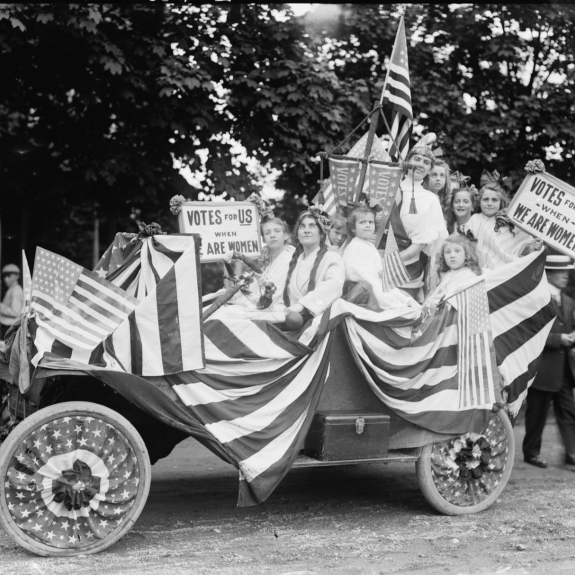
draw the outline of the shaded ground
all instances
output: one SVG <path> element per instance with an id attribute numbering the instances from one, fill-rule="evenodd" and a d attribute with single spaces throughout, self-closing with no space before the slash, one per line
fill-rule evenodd
<path id="1" fill-rule="evenodd" d="M 153 466 L 153 482 L 147 506 L 133 530 L 111 549 L 98 555 L 71 559 L 47 559 L 36 557 L 15 546 L 6 534 L 0 531 L 0 573 L 59 575 L 63 573 L 121 575 L 177 573 L 237 575 L 246 573 L 287 575 L 356 573 L 369 574 L 408 573 L 426 574 L 539 574 L 575 572 L 575 473 L 563 464 L 563 455 L 555 423 L 550 422 L 544 436 L 544 454 L 551 466 L 545 471 L 525 464 L 519 451 L 525 428 L 520 423 L 515 430 L 518 451 L 511 481 L 498 502 L 489 510 L 481 514 L 459 517 L 440 516 L 429 507 L 418 489 L 413 463 L 300 470 L 291 471 L 264 507 L 236 509 L 237 477 L 233 468 L 221 462 L 193 440 L 186 440 L 167 458 Z"/>

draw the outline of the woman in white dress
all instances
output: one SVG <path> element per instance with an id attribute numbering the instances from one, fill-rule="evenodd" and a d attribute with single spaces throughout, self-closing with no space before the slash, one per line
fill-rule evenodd
<path id="1" fill-rule="evenodd" d="M 430 269 L 434 269 L 436 253 L 443 241 L 448 235 L 440 202 L 436 195 L 422 186 L 422 182 L 434 166 L 435 158 L 430 146 L 435 140 L 435 134 L 429 134 L 417 143 L 407 156 L 408 169 L 405 177 L 400 185 L 400 189 L 390 215 L 389 224 L 393 229 L 402 260 L 410 277 L 410 282 L 400 287 L 419 302 L 423 300 L 424 272 L 425 267 L 429 260 Z"/>
<path id="2" fill-rule="evenodd" d="M 318 207 L 314 206 L 303 212 L 298 218 L 294 231 L 298 243 L 290 262 L 283 297 L 286 308 L 286 326 L 288 330 L 299 329 L 313 317 L 321 314 L 337 299 L 341 296 L 345 276 L 342 257 L 334 251 L 329 251 L 326 243 L 331 223 L 327 214 Z"/>
<path id="3" fill-rule="evenodd" d="M 491 183 L 482 187 L 479 192 L 480 198 L 479 203 L 481 212 L 473 215 L 463 227 L 463 231 L 470 232 L 477 241 L 477 250 L 479 258 L 479 264 L 482 269 L 496 269 L 534 251 L 541 249 L 543 245 L 542 241 L 534 238 L 530 235 L 516 228 L 509 220 L 506 213 L 507 203 L 507 197 L 503 189 L 497 183 Z"/>
<path id="4" fill-rule="evenodd" d="M 229 303 L 223 306 L 212 315 L 212 319 L 234 318 L 243 319 L 263 319 L 278 323 L 284 321 L 285 311 L 283 297 L 290 260 L 296 249 L 287 243 L 290 233 L 288 225 L 282 219 L 274 217 L 264 222 L 261 227 L 264 243 L 262 258 L 259 262 L 263 270 L 262 278 L 274 284 L 275 290 L 271 298 L 271 304 L 264 309 L 258 309 L 258 304 L 262 295 L 262 286 L 256 281 L 249 286 L 245 293 L 239 292 L 231 299 Z"/>

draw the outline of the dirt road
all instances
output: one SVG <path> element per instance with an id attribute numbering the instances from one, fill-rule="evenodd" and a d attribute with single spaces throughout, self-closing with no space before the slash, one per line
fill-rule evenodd
<path id="1" fill-rule="evenodd" d="M 410 573 L 430 575 L 441 574 L 575 574 L 575 472 L 562 464 L 563 455 L 555 424 L 548 425 L 544 439 L 544 454 L 551 465 L 545 471 L 523 463 L 519 448 L 511 481 L 498 502 L 489 510 L 481 514 L 459 517 L 440 516 L 430 508 L 418 490 L 413 464 L 402 464 L 292 470 L 264 507 L 236 509 L 237 477 L 234 469 L 221 462 L 193 440 L 182 442 L 169 457 L 154 465 L 152 487 L 147 506 L 131 533 L 109 550 L 98 555 L 63 560 L 38 558 L 16 547 L 4 532 L 0 534 L 0 573 L 26 575 L 95 574 L 118 575 L 175 573 L 232 575 L 247 574 L 301 575 L 358 573 L 367 574 Z M 523 437 L 524 426 L 518 425 L 515 431 L 518 447 Z"/>

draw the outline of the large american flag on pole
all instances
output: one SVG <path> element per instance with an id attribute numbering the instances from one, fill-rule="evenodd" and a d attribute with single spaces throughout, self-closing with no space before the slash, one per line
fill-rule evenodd
<path id="1" fill-rule="evenodd" d="M 455 295 L 458 317 L 457 321 L 458 331 L 458 364 L 460 397 L 459 406 L 463 409 L 487 404 L 491 405 L 496 401 L 495 394 L 495 386 L 498 381 L 495 352 L 493 345 L 489 315 L 489 306 L 484 278 Z"/>
<path id="2" fill-rule="evenodd" d="M 138 305 L 138 300 L 128 295 L 121 289 L 94 273 L 57 254 L 38 247 L 36 253 L 32 282 L 31 309 L 36 326 L 34 345 L 37 351 L 31 361 L 35 366 L 43 355 L 48 352 L 88 363 L 92 352 L 101 341 L 118 327 Z"/>
<path id="3" fill-rule="evenodd" d="M 412 130 L 413 120 L 407 47 L 404 21 L 403 16 L 400 21 L 381 98 L 381 102 L 384 106 L 388 106 L 391 113 L 391 137 L 399 149 L 392 143 L 389 150 L 390 154 L 396 162 L 406 158 L 409 148 L 409 142 Z"/>

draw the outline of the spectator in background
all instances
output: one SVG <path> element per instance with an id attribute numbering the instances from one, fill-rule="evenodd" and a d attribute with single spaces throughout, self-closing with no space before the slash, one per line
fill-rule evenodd
<path id="1" fill-rule="evenodd" d="M 10 326 L 13 325 L 20 315 L 23 307 L 24 299 L 23 289 L 18 282 L 20 275 L 20 270 L 16 264 L 8 264 L 2 268 L 2 279 L 7 288 L 7 290 L 0 306 L 0 338 L 3 339 L 5 334 Z"/>
<path id="2" fill-rule="evenodd" d="M 546 342 L 538 372 L 535 379 L 528 392 L 525 424 L 526 432 L 523 444 L 524 460 L 529 464 L 544 468 L 548 465 L 540 456 L 542 437 L 549 407 L 552 401 L 556 419 L 566 449 L 565 464 L 575 465 L 575 403 L 573 395 L 574 378 L 568 359 L 569 350 L 575 345 L 574 317 L 575 301 L 563 293 L 568 281 L 569 272 L 573 267 L 570 257 L 562 255 L 548 255 L 545 267 L 552 299 L 557 315 Z"/>

